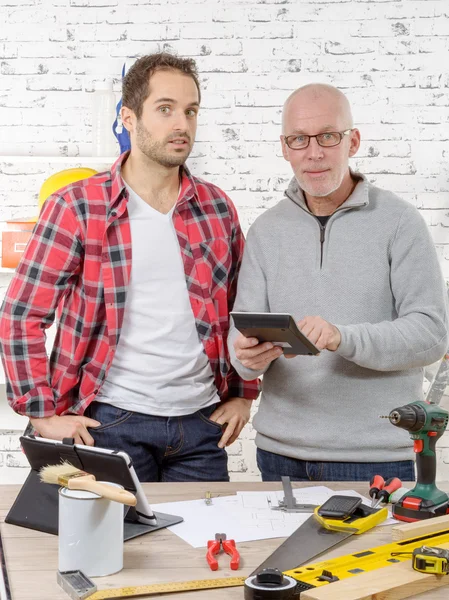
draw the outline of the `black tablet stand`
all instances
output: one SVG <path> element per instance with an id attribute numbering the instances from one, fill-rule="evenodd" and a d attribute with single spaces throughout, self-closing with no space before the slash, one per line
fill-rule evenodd
<path id="1" fill-rule="evenodd" d="M 115 454 L 100 454 L 75 446 L 72 438 L 65 438 L 62 444 L 52 444 L 44 443 L 33 436 L 22 436 L 20 440 L 24 451 L 30 463 L 31 470 L 5 520 L 8 523 L 57 535 L 58 531 L 58 508 L 59 504 L 58 493 L 59 486 L 40 482 L 39 472 L 42 467 L 68 461 L 75 467 L 95 475 L 97 480 L 106 481 L 122 485 L 126 489 L 134 493 L 137 489 L 127 465 L 122 456 Z M 154 512 L 157 521 L 154 525 L 140 522 L 139 507 L 130 507 L 124 506 L 124 540 L 126 540 L 170 526 L 183 521 L 181 517 L 164 513 Z"/>

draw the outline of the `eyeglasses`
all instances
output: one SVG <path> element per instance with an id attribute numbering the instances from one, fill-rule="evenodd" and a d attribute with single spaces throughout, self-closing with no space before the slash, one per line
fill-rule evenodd
<path id="1" fill-rule="evenodd" d="M 323 147 L 330 147 L 337 146 L 342 140 L 344 135 L 348 135 L 353 129 L 348 129 L 342 132 L 328 132 L 312 135 L 295 134 L 287 136 L 283 136 L 283 138 L 288 147 L 295 150 L 308 148 L 311 138 L 316 138 L 318 144 Z"/>

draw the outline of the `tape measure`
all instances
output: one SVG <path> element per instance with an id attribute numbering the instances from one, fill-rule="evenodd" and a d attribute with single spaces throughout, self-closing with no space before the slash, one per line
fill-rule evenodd
<path id="1" fill-rule="evenodd" d="M 414 549 L 413 552 L 396 552 L 392 553 L 393 556 L 404 555 L 412 556 L 412 565 L 414 570 L 428 574 L 445 575 L 449 573 L 449 550 L 435 547 L 422 546 Z"/>
<path id="2" fill-rule="evenodd" d="M 59 584 L 73 600 L 105 600 L 117 598 L 128 598 L 142 596 L 147 596 L 187 591 L 195 591 L 199 590 L 243 586 L 247 577 L 234 577 L 186 581 L 143 585 L 101 590 L 97 591 L 96 585 L 80 571 L 72 571 L 68 572 L 58 572 L 57 580 Z"/>
<path id="3" fill-rule="evenodd" d="M 449 551 L 446 549 L 423 546 L 413 551 L 412 562 L 413 568 L 418 571 L 424 573 L 431 573 L 439 575 L 445 575 L 449 573 Z"/>

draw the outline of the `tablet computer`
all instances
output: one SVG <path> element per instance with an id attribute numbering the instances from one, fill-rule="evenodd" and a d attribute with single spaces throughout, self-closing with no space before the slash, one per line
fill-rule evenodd
<path id="1" fill-rule="evenodd" d="M 54 534 L 58 534 L 58 490 L 60 486 L 56 484 L 45 484 L 40 481 L 39 472 L 42 467 L 67 461 L 75 467 L 94 475 L 97 480 L 120 484 L 136 496 L 137 502 L 135 507 L 124 506 L 124 536 L 125 540 L 181 522 L 181 517 L 152 511 L 144 493 L 128 453 L 96 447 L 74 444 L 72 439 L 60 441 L 31 436 L 22 436 L 19 440 L 31 466 L 31 470 L 6 518 L 5 522 Z"/>
<path id="2" fill-rule="evenodd" d="M 235 327 L 246 337 L 255 337 L 261 342 L 270 342 L 283 349 L 284 354 L 305 355 L 317 355 L 320 351 L 298 328 L 292 316 L 286 313 L 266 313 L 244 312 L 231 312 Z"/>

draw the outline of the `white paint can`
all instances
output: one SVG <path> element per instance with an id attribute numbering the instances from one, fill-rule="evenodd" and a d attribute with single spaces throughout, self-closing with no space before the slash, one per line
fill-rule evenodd
<path id="1" fill-rule="evenodd" d="M 85 575 L 92 577 L 110 575 L 120 571 L 123 567 L 123 549 L 124 505 L 107 499 L 91 492 L 64 488 L 59 488 L 59 571 L 81 570 Z M 104 482 L 112 486 L 122 488 L 122 486 L 108 482 Z"/>

